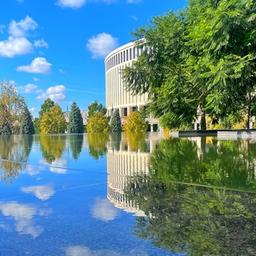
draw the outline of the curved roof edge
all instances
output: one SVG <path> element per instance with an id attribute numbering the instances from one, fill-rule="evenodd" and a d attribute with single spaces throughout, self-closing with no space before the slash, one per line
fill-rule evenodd
<path id="1" fill-rule="evenodd" d="M 132 41 L 117 48 L 111 52 L 105 57 L 104 62 L 105 62 L 113 55 L 124 49 L 134 46 L 137 42 L 144 41 L 144 39 L 142 39 L 138 40 Z"/>

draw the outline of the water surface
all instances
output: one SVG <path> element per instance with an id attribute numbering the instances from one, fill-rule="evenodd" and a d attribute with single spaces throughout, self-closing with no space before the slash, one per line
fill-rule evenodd
<path id="1" fill-rule="evenodd" d="M 256 145 L 253 140 L 241 141 L 219 141 L 213 138 L 175 139 L 163 139 L 157 134 L 150 134 L 145 137 L 141 136 L 105 135 L 22 136 L 0 137 L 0 144 L 0 255 L 93 256 L 110 256 L 189 255 L 256 255 L 256 193 Z"/>

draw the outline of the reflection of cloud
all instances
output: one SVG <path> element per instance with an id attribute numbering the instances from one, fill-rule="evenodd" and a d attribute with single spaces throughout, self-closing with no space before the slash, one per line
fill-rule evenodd
<path id="1" fill-rule="evenodd" d="M 53 161 L 49 169 L 51 172 L 59 174 L 65 174 L 67 171 L 67 161 L 63 159 L 58 159 L 54 161 Z"/>
<path id="2" fill-rule="evenodd" d="M 41 210 L 39 210 L 35 207 L 31 205 L 27 204 L 23 204 L 16 202 L 0 202 L 0 210 L 4 216 L 8 217 L 12 217 L 15 221 L 15 223 L 16 231 L 20 234 L 30 235 L 34 238 L 38 237 L 43 231 L 43 227 L 39 225 L 35 225 L 33 218 L 38 215 L 39 216 L 46 216 L 41 213 Z"/>
<path id="3" fill-rule="evenodd" d="M 94 251 L 84 246 L 79 245 L 75 246 L 70 246 L 66 248 L 65 249 L 65 255 L 68 256 L 122 256 L 145 256 L 149 255 L 145 252 L 140 250 L 133 250 L 124 254 L 119 253 L 111 250 L 96 250 Z"/>
<path id="4" fill-rule="evenodd" d="M 26 165 L 26 167 L 24 171 L 25 173 L 31 176 L 33 176 L 39 174 L 40 170 L 39 169 L 41 168 L 30 165 Z"/>
<path id="5" fill-rule="evenodd" d="M 97 199 L 95 203 L 92 208 L 92 217 L 106 222 L 114 220 L 117 216 L 118 214 L 118 210 L 106 199 Z"/>
<path id="6" fill-rule="evenodd" d="M 52 186 L 32 186 L 28 187 L 22 187 L 22 192 L 28 193 L 32 193 L 34 196 L 43 201 L 47 200 L 52 197 L 55 193 L 55 192 Z"/>

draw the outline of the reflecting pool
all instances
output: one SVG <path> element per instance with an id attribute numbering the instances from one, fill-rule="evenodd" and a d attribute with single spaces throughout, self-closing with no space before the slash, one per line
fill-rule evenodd
<path id="1" fill-rule="evenodd" d="M 105 135 L 101 134 L 83 135 L 43 136 L 20 136 L 0 137 L 0 255 L 7 256 L 39 255 L 46 256 L 132 256 L 221 255 L 256 255 L 256 141 L 251 140 L 223 141 L 210 137 L 183 139 L 162 139 L 160 134 L 154 134 L 126 136 L 122 134 Z"/>

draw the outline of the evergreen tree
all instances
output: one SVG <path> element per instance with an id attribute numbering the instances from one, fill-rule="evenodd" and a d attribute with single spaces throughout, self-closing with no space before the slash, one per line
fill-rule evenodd
<path id="1" fill-rule="evenodd" d="M 31 135 L 35 133 L 35 131 L 33 123 L 31 114 L 28 109 L 29 108 L 25 107 L 21 118 L 21 134 L 24 134 Z"/>
<path id="2" fill-rule="evenodd" d="M 71 111 L 69 116 L 69 120 L 68 131 L 70 133 L 83 133 L 84 131 L 83 123 L 83 119 L 79 108 L 75 102 L 74 102 L 71 107 Z"/>
<path id="3" fill-rule="evenodd" d="M 114 132 L 122 132 L 122 127 L 121 120 L 120 116 L 119 111 L 120 110 L 116 109 L 113 114 L 111 121 L 111 131 Z"/>

